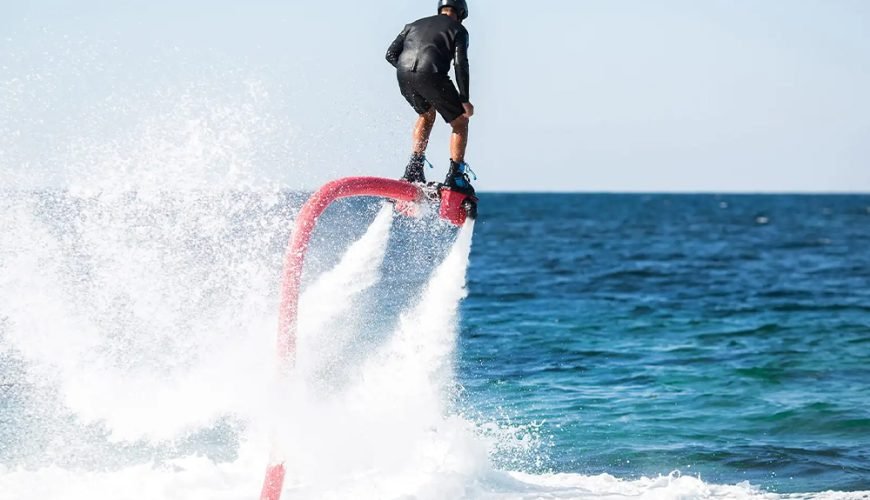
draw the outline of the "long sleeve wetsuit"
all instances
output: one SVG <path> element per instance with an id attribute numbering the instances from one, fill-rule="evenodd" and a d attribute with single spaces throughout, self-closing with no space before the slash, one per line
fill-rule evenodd
<path id="1" fill-rule="evenodd" d="M 453 64 L 461 102 L 468 103 L 470 99 L 470 77 L 468 55 L 469 33 L 461 23 L 446 15 L 438 15 L 424 18 L 407 25 L 390 46 L 385 57 L 400 72 L 435 73 L 447 76 L 452 61 Z"/>

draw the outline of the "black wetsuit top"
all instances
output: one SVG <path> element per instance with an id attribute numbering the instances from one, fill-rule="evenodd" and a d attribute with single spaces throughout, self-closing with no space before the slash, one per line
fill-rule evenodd
<path id="1" fill-rule="evenodd" d="M 452 61 L 454 62 L 455 74 L 462 103 L 470 102 L 470 85 L 469 64 L 467 55 L 469 40 L 468 32 L 460 22 L 446 15 L 440 15 L 424 18 L 407 25 L 390 46 L 385 57 L 399 72 L 437 73 L 447 76 Z"/>

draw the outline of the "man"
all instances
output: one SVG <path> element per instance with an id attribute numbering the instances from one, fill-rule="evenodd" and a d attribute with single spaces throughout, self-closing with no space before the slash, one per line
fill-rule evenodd
<path id="1" fill-rule="evenodd" d="M 474 193 L 466 172 L 465 154 L 468 137 L 469 118 L 474 114 L 474 108 L 469 99 L 469 66 L 467 54 L 469 35 L 462 23 L 468 16 L 467 0 L 438 0 L 438 15 L 421 19 L 407 25 L 387 50 L 386 58 L 397 70 L 397 76 L 401 93 L 419 115 L 413 131 L 413 146 L 411 158 L 402 179 L 410 182 L 425 183 L 424 167 L 426 150 L 435 120 L 436 110 L 452 128 L 450 143 L 450 168 L 444 184 L 451 189 L 470 194 Z M 448 75 L 450 63 L 454 62 L 455 75 L 459 88 L 458 92 Z"/>

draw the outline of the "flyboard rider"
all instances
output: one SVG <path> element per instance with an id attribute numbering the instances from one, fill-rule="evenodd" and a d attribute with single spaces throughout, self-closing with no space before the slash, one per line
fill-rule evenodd
<path id="1" fill-rule="evenodd" d="M 401 93 L 419 116 L 413 130 L 412 154 L 402 179 L 414 183 L 425 183 L 424 167 L 426 150 L 435 120 L 437 111 L 452 128 L 450 143 L 450 167 L 444 185 L 452 190 L 473 195 L 474 191 L 467 174 L 469 170 L 465 160 L 470 116 L 474 115 L 474 106 L 470 103 L 469 92 L 470 81 L 468 55 L 469 34 L 462 23 L 468 16 L 467 0 L 438 0 L 438 15 L 420 19 L 407 25 L 390 46 L 385 57 L 397 70 L 397 77 Z M 448 74 L 451 62 L 454 63 L 455 76 L 459 89 L 455 87 Z"/>

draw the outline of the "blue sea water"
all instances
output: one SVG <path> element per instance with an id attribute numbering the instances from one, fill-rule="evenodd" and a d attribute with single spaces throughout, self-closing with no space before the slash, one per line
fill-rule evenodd
<path id="1" fill-rule="evenodd" d="M 505 415 L 520 423 L 538 422 L 549 444 L 544 468 L 562 472 L 609 473 L 622 477 L 664 474 L 676 469 L 719 484 L 750 483 L 777 492 L 870 491 L 870 196 L 538 194 L 484 194 L 469 271 L 470 296 L 464 302 L 460 353 L 462 382 L 471 411 Z"/>

